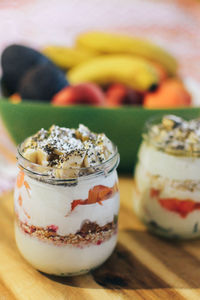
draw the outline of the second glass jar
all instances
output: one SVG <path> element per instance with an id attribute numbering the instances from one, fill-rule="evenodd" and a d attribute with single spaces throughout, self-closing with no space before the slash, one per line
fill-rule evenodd
<path id="1" fill-rule="evenodd" d="M 200 236 L 200 152 L 192 153 L 189 151 L 183 151 L 179 148 L 169 153 L 165 148 L 155 141 L 153 132 L 153 125 L 158 120 L 148 123 L 147 130 L 144 135 L 142 143 L 139 150 L 138 161 L 135 171 L 134 202 L 134 211 L 153 233 L 169 238 L 182 239 L 195 238 Z"/>

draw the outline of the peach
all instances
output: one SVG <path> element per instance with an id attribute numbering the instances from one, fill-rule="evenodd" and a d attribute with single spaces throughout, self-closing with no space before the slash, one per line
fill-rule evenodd
<path id="1" fill-rule="evenodd" d="M 95 84 L 91 83 L 82 83 L 77 85 L 66 87 L 56 94 L 53 98 L 51 102 L 54 105 L 62 106 L 63 105 L 69 105 L 82 104 L 95 105 L 99 106 L 100 105 L 104 105 L 105 101 L 105 97 L 103 92 L 99 86 Z"/>

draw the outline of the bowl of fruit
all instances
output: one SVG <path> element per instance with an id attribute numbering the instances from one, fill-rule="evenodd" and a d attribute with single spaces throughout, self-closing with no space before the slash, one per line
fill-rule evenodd
<path id="1" fill-rule="evenodd" d="M 178 64 L 176 59 L 164 49 L 146 40 L 120 35 L 102 32 L 86 32 L 78 36 L 73 47 L 50 45 L 38 50 L 22 45 L 11 45 L 4 49 L 1 57 L 2 73 L 1 85 L 2 89 L 2 97 L 0 103 L 0 112 L 4 123 L 13 139 L 17 144 L 41 128 L 49 128 L 53 123 L 64 127 L 77 127 L 79 123 L 87 124 L 93 131 L 102 131 L 118 145 L 121 158 L 120 170 L 127 172 L 132 171 L 145 122 L 152 116 L 171 113 L 187 118 L 188 114 L 193 118 L 198 117 L 200 113 L 200 108 L 193 105 L 198 102 L 188 87 L 187 82 L 178 76 Z"/>

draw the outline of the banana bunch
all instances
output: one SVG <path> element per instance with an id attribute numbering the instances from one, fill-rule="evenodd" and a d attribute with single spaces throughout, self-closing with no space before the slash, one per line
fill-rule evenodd
<path id="1" fill-rule="evenodd" d="M 77 84 L 87 82 L 92 82 L 100 84 L 120 83 L 139 91 L 148 91 L 159 85 L 164 80 L 170 76 L 175 76 L 177 71 L 177 62 L 175 58 L 166 51 L 151 42 L 144 40 L 127 36 L 100 32 L 86 32 L 78 36 L 74 48 L 55 46 L 48 46 L 43 49 L 43 53 L 61 68 L 67 70 L 67 78 L 71 84 Z"/>
<path id="2" fill-rule="evenodd" d="M 94 82 L 100 84 L 105 84 L 115 82 L 121 83 L 126 85 L 132 88 L 137 90 L 144 91 L 150 90 L 156 87 L 159 83 L 159 79 L 157 73 L 152 64 L 143 58 L 130 55 L 123 54 L 119 55 L 107 55 L 97 56 L 97 57 L 79 65 L 71 69 L 67 74 L 67 78 L 72 84 L 76 84 L 82 82 Z"/>
<path id="3" fill-rule="evenodd" d="M 95 32 L 87 32 L 82 34 L 78 37 L 76 42 L 77 46 L 87 49 L 100 52 L 100 53 L 113 54 L 129 54 L 143 57 L 149 60 L 160 64 L 167 71 L 169 75 L 175 75 L 177 70 L 177 62 L 175 58 L 166 51 L 158 46 L 148 41 L 123 35 L 120 35 L 93 31 Z"/>
<path id="4" fill-rule="evenodd" d="M 73 67 L 94 57 L 97 55 L 95 51 L 91 50 L 84 49 L 78 48 L 73 48 L 58 46 L 46 46 L 42 51 L 43 54 L 53 61 L 56 65 L 62 69 L 68 69 Z"/>

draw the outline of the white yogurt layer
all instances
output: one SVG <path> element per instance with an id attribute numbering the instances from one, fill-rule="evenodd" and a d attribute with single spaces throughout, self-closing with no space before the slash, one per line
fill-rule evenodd
<path id="1" fill-rule="evenodd" d="M 160 198 L 174 198 L 182 200 L 189 199 L 193 200 L 195 202 L 200 202 L 200 190 L 195 188 L 192 190 L 186 189 L 184 189 L 175 185 L 172 178 L 172 180 L 168 178 L 160 176 L 157 178 L 154 177 L 147 171 L 142 162 L 137 165 L 135 173 L 135 181 L 137 185 L 138 190 L 141 192 L 145 191 L 145 190 L 153 188 L 154 189 L 159 190 L 159 194 Z"/>
<path id="2" fill-rule="evenodd" d="M 154 222 L 165 230 L 166 234 L 170 236 L 177 235 L 184 238 L 192 238 L 200 235 L 200 212 L 199 210 L 189 213 L 186 218 L 182 218 L 179 214 L 169 211 L 162 207 L 156 199 L 152 199 L 149 195 L 150 190 L 149 188 L 138 193 L 135 190 L 133 195 L 134 203 L 134 210 L 141 220 L 147 224 L 153 221 Z M 194 227 L 198 224 L 196 231 L 194 233 Z"/>
<path id="3" fill-rule="evenodd" d="M 100 265 L 110 256 L 114 249 L 117 241 L 117 234 L 114 234 L 108 241 L 104 242 L 100 245 L 92 245 L 82 248 L 78 248 L 70 245 L 56 246 L 54 244 L 46 243 L 42 241 L 23 233 L 16 224 L 15 229 L 15 233 L 17 245 L 21 253 L 27 261 L 37 269 L 43 272 L 56 275 L 73 275 L 82 274 L 88 272 L 90 269 L 98 267 Z"/>
<path id="4" fill-rule="evenodd" d="M 145 142 L 143 142 L 140 148 L 139 153 L 139 160 L 144 166 L 147 172 L 153 175 L 159 175 L 168 178 L 178 180 L 200 180 L 200 158 L 194 157 L 175 156 L 166 153 L 162 151 L 156 150 L 156 148 L 150 145 Z"/>
<path id="5" fill-rule="evenodd" d="M 116 171 L 114 171 L 106 177 L 103 175 L 82 181 L 80 180 L 76 186 L 66 186 L 52 185 L 35 180 L 26 175 L 24 179 L 30 187 L 30 191 L 28 192 L 24 185 L 20 189 L 16 188 L 15 191 L 15 209 L 20 221 L 29 225 L 33 225 L 39 227 L 46 227 L 52 225 L 58 226 L 57 234 L 62 235 L 75 234 L 80 228 L 84 221 L 88 220 L 91 222 L 95 222 L 100 226 L 102 226 L 113 221 L 114 215 L 118 215 L 119 207 L 119 192 L 116 193 L 109 199 L 102 201 L 102 206 L 98 203 L 76 206 L 72 212 L 71 209 L 71 201 L 80 199 L 84 200 L 88 198 L 88 191 L 97 185 L 103 185 L 107 187 L 113 187 L 117 180 L 117 175 Z M 21 194 L 22 200 L 21 206 L 18 199 Z"/>

